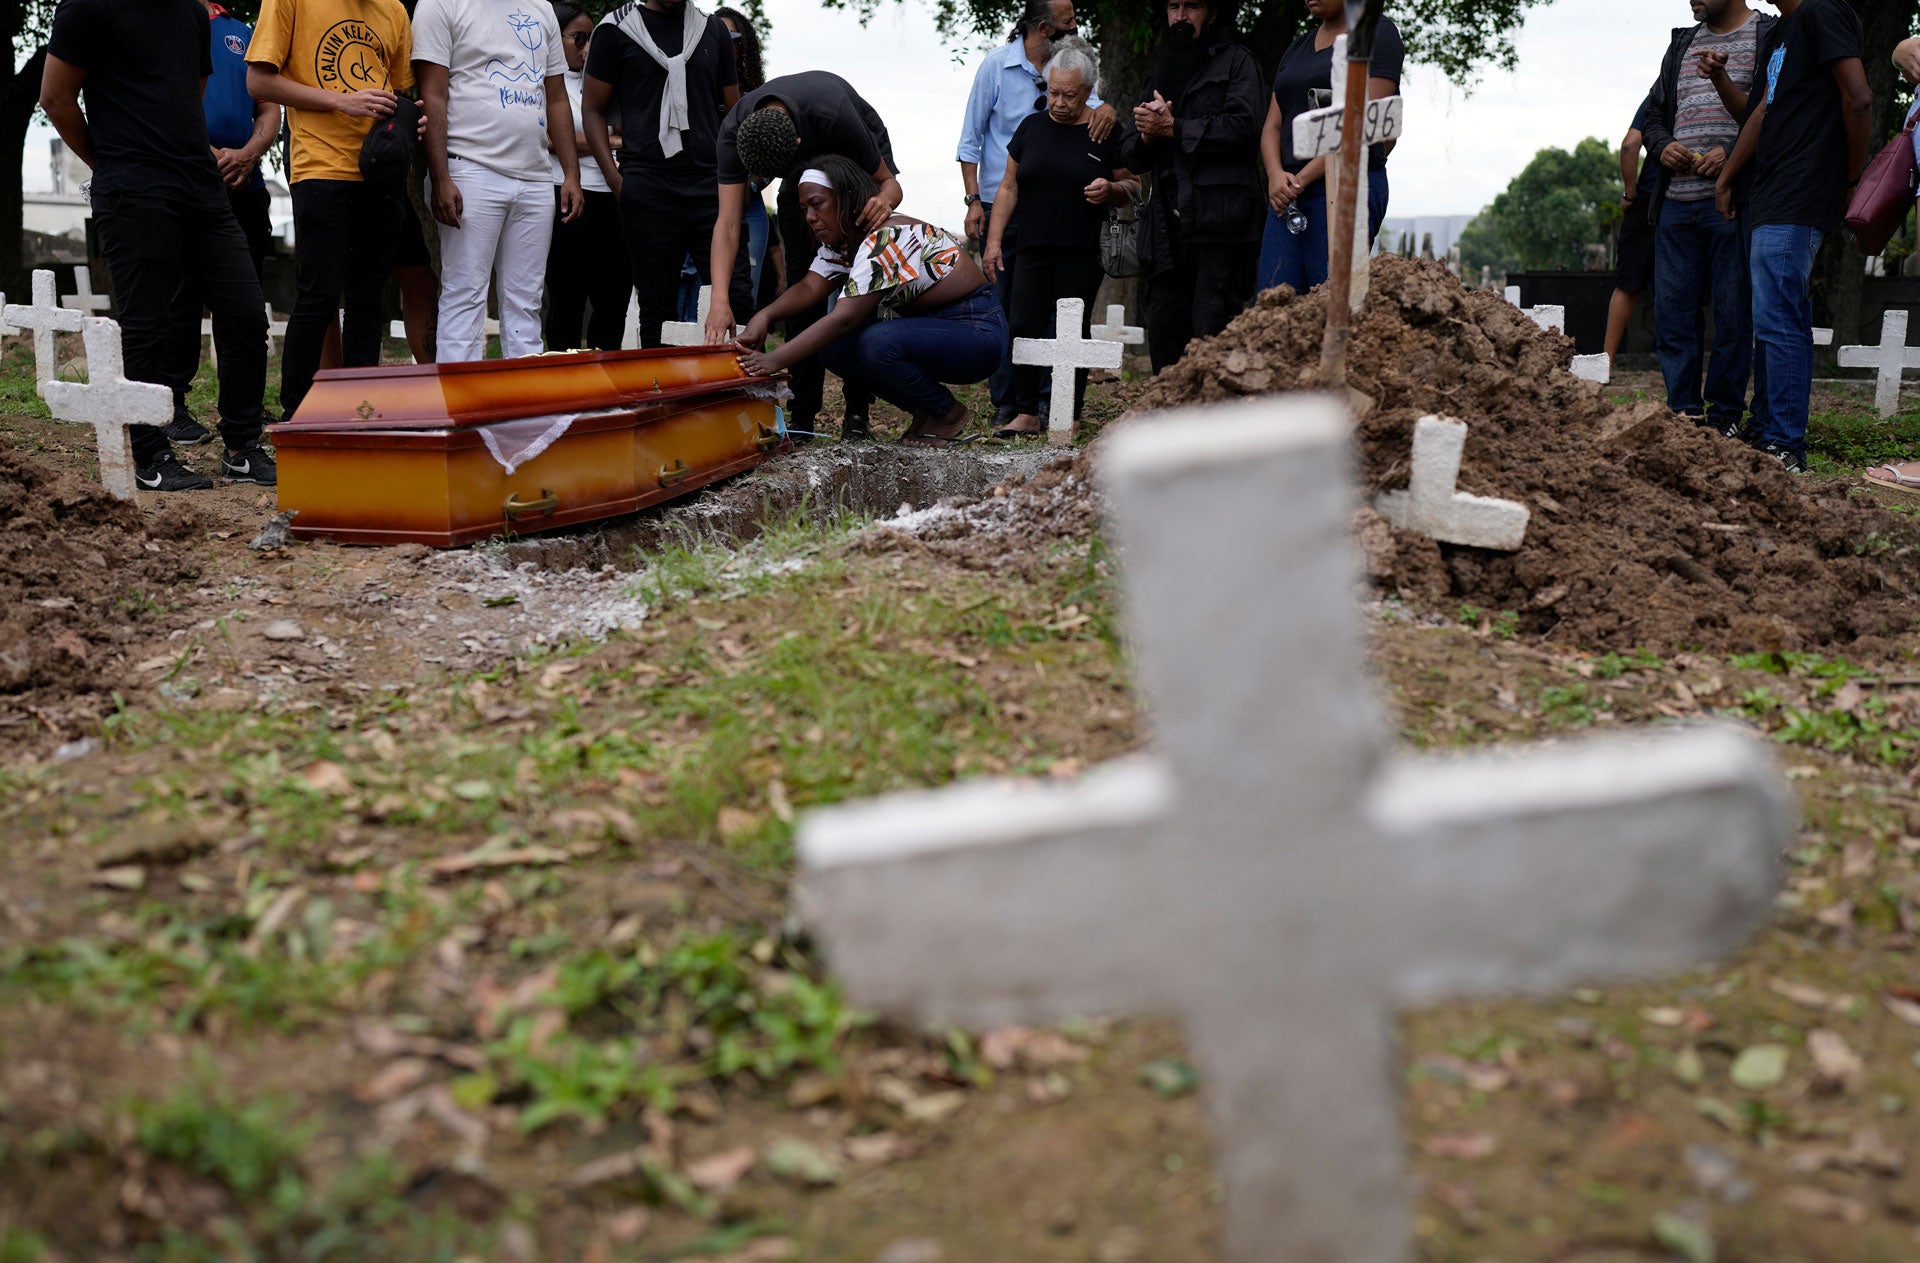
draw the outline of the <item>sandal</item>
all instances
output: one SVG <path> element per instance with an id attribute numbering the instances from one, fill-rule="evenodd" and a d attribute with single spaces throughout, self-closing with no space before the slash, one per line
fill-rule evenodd
<path id="1" fill-rule="evenodd" d="M 1877 486 L 1910 494 L 1920 494 L 1920 462 L 1900 465 L 1890 463 L 1865 470 L 1862 475 L 1866 481 Z M 1909 469 L 1916 472 L 1902 472 Z"/>
<path id="2" fill-rule="evenodd" d="M 1011 424 L 993 429 L 990 436 L 995 439 L 1008 440 L 1038 439 L 1047 435 L 1047 429 L 1044 423 L 1037 423 L 1033 428 L 1019 427 Z"/>

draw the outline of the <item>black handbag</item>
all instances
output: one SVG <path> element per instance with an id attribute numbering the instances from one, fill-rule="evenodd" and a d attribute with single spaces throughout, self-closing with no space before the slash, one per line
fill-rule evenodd
<path id="1" fill-rule="evenodd" d="M 1102 267 L 1107 276 L 1117 279 L 1130 279 L 1143 275 L 1138 248 L 1139 226 L 1138 208 L 1145 205 L 1151 194 L 1144 192 L 1137 201 L 1131 199 L 1124 205 L 1111 207 L 1099 231 L 1099 245 Z"/>

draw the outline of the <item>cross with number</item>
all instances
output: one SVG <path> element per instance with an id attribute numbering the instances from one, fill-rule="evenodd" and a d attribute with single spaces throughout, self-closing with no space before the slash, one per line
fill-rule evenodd
<path id="1" fill-rule="evenodd" d="M 1686 968 L 1729 951 L 1769 913 L 1794 813 L 1765 745 L 1732 729 L 1695 728 L 1638 740 L 1436 759 L 1396 758 L 1367 681 L 1351 533 L 1351 421 L 1332 399 L 1294 395 L 1176 412 L 1124 425 L 1107 440 L 1099 462 L 1124 560 L 1130 638 L 1156 730 L 1154 752 L 1101 767 L 1072 785 L 986 782 L 823 809 L 800 822 L 801 909 L 854 1003 L 927 1020 L 986 1026 L 1147 1011 L 1184 1017 L 1214 1123 L 1234 1263 L 1386 1263 L 1406 1257 L 1411 1219 L 1401 1161 L 1393 1014 L 1403 1007 Z"/>

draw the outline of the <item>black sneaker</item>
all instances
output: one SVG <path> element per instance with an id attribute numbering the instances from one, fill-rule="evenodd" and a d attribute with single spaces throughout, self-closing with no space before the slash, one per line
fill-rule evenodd
<path id="1" fill-rule="evenodd" d="M 223 453 L 221 464 L 222 478 L 232 482 L 247 482 L 270 486 L 277 485 L 277 469 L 275 460 L 256 442 L 237 451 L 229 450 Z"/>
<path id="2" fill-rule="evenodd" d="M 1718 434 L 1725 438 L 1745 442 L 1748 436 L 1747 428 L 1743 418 L 1723 418 L 1705 418 L 1697 420 L 1697 424 Z"/>
<path id="3" fill-rule="evenodd" d="M 212 437 L 212 431 L 200 423 L 185 408 L 177 408 L 173 420 L 164 427 L 163 433 L 170 442 L 187 446 L 196 446 L 208 442 Z"/>
<path id="4" fill-rule="evenodd" d="M 194 472 L 181 464 L 173 452 L 169 451 L 148 466 L 135 469 L 135 482 L 140 489 L 168 492 L 207 489 L 214 487 L 214 479 Z"/>
<path id="5" fill-rule="evenodd" d="M 1808 469 L 1805 455 L 1777 443 L 1769 442 L 1761 445 L 1758 450 L 1778 461 L 1787 472 L 1794 474 L 1805 474 Z"/>
<path id="6" fill-rule="evenodd" d="M 871 435 L 870 421 L 868 415 L 861 413 L 852 413 L 844 416 L 840 436 L 843 441 L 864 441 L 870 439 Z"/>

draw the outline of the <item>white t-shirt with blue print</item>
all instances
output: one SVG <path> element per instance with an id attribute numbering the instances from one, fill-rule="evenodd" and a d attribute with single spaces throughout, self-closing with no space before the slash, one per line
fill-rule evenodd
<path id="1" fill-rule="evenodd" d="M 552 178 L 546 131 L 546 79 L 563 75 L 567 68 L 558 26 L 549 0 L 420 0 L 413 19 L 413 59 L 445 67 L 449 70 L 448 155 L 480 164 L 515 179 L 546 182 Z"/>

